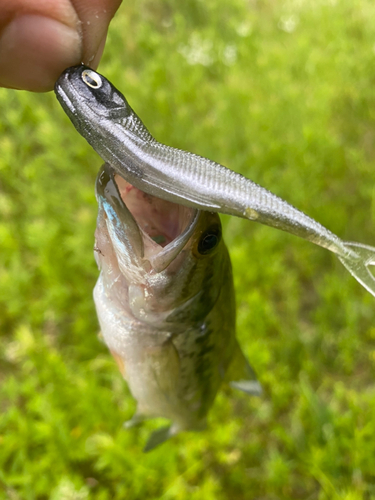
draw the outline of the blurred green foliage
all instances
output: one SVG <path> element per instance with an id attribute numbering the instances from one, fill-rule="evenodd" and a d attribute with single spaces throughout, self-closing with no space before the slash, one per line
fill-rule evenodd
<path id="1" fill-rule="evenodd" d="M 122 422 L 131 416 L 135 405 L 107 350 L 97 339 L 98 327 L 91 294 L 98 273 L 92 255 L 96 213 L 94 180 L 101 161 L 73 128 L 52 94 L 40 95 L 0 89 L 0 151 L 0 498 L 70 500 L 219 499 L 375 499 L 375 346 L 374 301 L 330 253 L 278 231 L 242 220 L 224 218 L 225 234 L 233 262 L 238 308 L 238 336 L 264 387 L 263 398 L 250 398 L 226 389 L 217 397 L 206 432 L 180 435 L 146 456 L 141 449 L 155 422 L 130 431 L 122 429 Z M 370 0 L 290 0 L 285 2 L 230 0 L 140 0 L 129 5 L 126 1 L 112 23 L 100 71 L 122 90 L 155 137 L 162 142 L 204 155 L 244 174 L 300 208 L 342 237 L 374 245 L 375 193 L 374 180 L 375 144 L 375 4 Z"/>

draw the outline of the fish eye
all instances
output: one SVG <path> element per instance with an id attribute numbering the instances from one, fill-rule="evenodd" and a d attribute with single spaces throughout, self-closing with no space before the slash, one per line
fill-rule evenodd
<path id="1" fill-rule="evenodd" d="M 95 72 L 91 70 L 88 69 L 83 71 L 81 77 L 82 75 L 82 80 L 90 87 L 95 89 L 99 89 L 102 85 L 102 80 L 99 75 Z"/>
<path id="2" fill-rule="evenodd" d="M 221 231 L 219 227 L 217 228 L 210 228 L 203 233 L 199 241 L 198 246 L 198 252 L 203 255 L 205 255 L 211 252 L 217 246 L 221 239 Z"/>

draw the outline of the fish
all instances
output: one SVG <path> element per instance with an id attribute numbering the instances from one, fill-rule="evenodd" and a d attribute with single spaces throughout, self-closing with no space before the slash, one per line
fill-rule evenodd
<path id="1" fill-rule="evenodd" d="M 233 215 L 280 229 L 334 252 L 350 273 L 375 297 L 375 280 L 368 266 L 375 264 L 375 248 L 358 243 L 346 242 L 288 203 L 245 177 L 209 159 L 162 144 L 156 141 L 119 91 L 102 75 L 82 64 L 65 70 L 56 82 L 55 91 L 58 100 L 77 130 L 105 161 L 96 180 L 96 195 L 99 207 L 96 232 L 95 255 L 100 271 L 99 278 L 94 290 L 94 300 L 103 337 L 137 403 L 137 410 L 126 426 L 131 427 L 149 418 L 166 417 L 172 424 L 159 429 L 152 434 L 145 448 L 147 452 L 181 431 L 205 429 L 208 413 L 222 384 L 226 383 L 249 394 L 261 395 L 261 387 L 236 338 L 235 315 L 235 299 L 230 259 L 222 237 L 219 213 Z"/>
<path id="2" fill-rule="evenodd" d="M 153 417 L 165 417 L 173 423 L 155 431 L 146 444 L 145 451 L 149 451 L 181 431 L 205 429 L 207 414 L 223 381 L 247 394 L 260 395 L 261 388 L 237 341 L 235 334 L 235 302 L 231 263 L 222 235 L 221 222 L 217 213 L 202 211 L 157 198 L 141 191 L 129 183 L 107 163 L 99 171 L 96 182 L 96 195 L 99 207 L 95 237 L 95 254 L 100 273 L 94 292 L 94 299 L 103 338 L 138 404 L 136 413 L 124 426 L 131 427 Z"/>
<path id="3" fill-rule="evenodd" d="M 345 242 L 323 226 L 276 195 L 245 177 L 219 164 L 201 156 L 162 144 L 153 137 L 130 106 L 122 93 L 102 75 L 86 66 L 78 65 L 65 70 L 55 84 L 55 93 L 62 107 L 79 133 L 83 136 L 99 155 L 133 186 L 150 195 L 188 207 L 240 217 L 279 229 L 304 239 L 333 252 L 352 275 L 368 292 L 375 296 L 375 279 L 369 267 L 375 265 L 375 248 L 368 245 L 352 242 Z"/>

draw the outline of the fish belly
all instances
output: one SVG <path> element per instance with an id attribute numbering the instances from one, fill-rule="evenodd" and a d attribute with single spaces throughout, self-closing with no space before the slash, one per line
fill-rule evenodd
<path id="1" fill-rule="evenodd" d="M 177 431 L 204 428 L 207 414 L 220 387 L 237 346 L 235 338 L 235 309 L 233 291 L 231 287 L 223 287 L 216 303 L 207 316 L 193 325 L 186 325 L 186 330 L 181 333 L 181 324 L 173 328 L 173 323 L 166 328 L 164 324 L 150 326 L 132 317 L 131 313 L 119 304 L 109 295 L 100 277 L 94 291 L 94 297 L 102 333 L 104 340 L 115 359 L 137 403 L 137 411 L 133 420 L 137 422 L 147 418 L 162 417 L 171 419 Z"/>

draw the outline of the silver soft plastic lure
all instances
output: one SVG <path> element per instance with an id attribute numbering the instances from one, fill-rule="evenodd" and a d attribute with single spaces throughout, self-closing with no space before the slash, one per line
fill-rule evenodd
<path id="1" fill-rule="evenodd" d="M 54 87 L 58 100 L 80 134 L 89 142 L 99 155 L 132 185 L 151 195 L 186 206 L 233 215 L 252 220 L 280 229 L 310 241 L 335 253 L 346 268 L 375 297 L 375 279 L 367 266 L 375 264 L 375 248 L 357 243 L 345 242 L 318 223 L 283 200 L 246 178 L 221 165 L 200 156 L 164 145 L 155 140 L 129 105 L 124 97 L 105 77 L 85 66 L 77 66 L 65 70 Z"/>
<path id="2" fill-rule="evenodd" d="M 222 382 L 226 380 L 234 387 L 253 394 L 260 393 L 260 387 L 235 338 L 235 318 L 234 295 L 229 257 L 222 239 L 218 212 L 244 217 L 295 234 L 334 252 L 353 275 L 369 292 L 375 295 L 375 280 L 367 266 L 375 264 L 375 249 L 364 245 L 344 242 L 319 224 L 281 199 L 242 176 L 205 158 L 160 144 L 150 134 L 119 91 L 101 75 L 82 65 L 66 69 L 55 85 L 57 98 L 75 126 L 106 162 L 99 173 L 96 186 L 99 211 L 96 235 L 96 257 L 101 273 L 93 294 L 104 339 L 116 360 L 138 404 L 137 412 L 128 425 L 137 423 L 148 417 L 163 416 L 172 420 L 172 425 L 153 434 L 145 449 L 150 449 L 179 431 L 204 427 L 207 413 Z"/>

